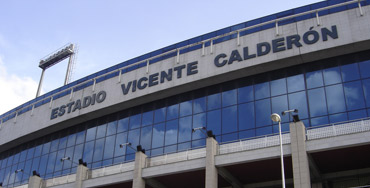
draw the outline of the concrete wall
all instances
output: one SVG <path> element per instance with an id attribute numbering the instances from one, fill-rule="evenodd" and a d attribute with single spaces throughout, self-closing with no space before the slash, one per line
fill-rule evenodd
<path id="1" fill-rule="evenodd" d="M 176 63 L 175 57 L 150 65 L 148 75 L 145 67 L 122 75 L 122 83 L 118 83 L 118 76 L 97 84 L 94 93 L 92 86 L 76 92 L 71 100 L 66 96 L 56 100 L 51 104 L 51 108 L 46 104 L 35 109 L 31 116 L 31 110 L 17 117 L 16 122 L 12 119 L 2 124 L 0 132 L 0 152 L 36 138 L 77 124 L 98 117 L 152 101 L 199 88 L 234 79 L 307 62 L 349 53 L 370 49 L 370 6 L 363 8 L 365 15 L 360 17 L 358 8 L 321 17 L 321 26 L 317 26 L 316 19 L 311 19 L 278 27 L 280 36 L 276 36 L 275 28 L 241 37 L 239 47 L 235 39 L 214 45 L 212 55 L 208 46 L 203 57 L 201 49 L 180 55 L 180 64 Z M 296 34 L 302 36 L 311 29 L 319 32 L 324 27 L 330 29 L 334 24 L 337 28 L 339 37 L 335 39 L 330 38 L 324 42 L 321 38 L 317 43 L 310 45 L 305 44 L 301 47 L 274 53 L 270 52 L 266 55 L 220 67 L 216 67 L 213 61 L 218 54 L 225 53 L 229 58 L 232 51 L 236 49 L 242 54 L 244 47 L 248 46 L 251 53 L 255 53 L 257 43 L 268 42 L 278 38 Z M 197 68 L 198 74 L 187 76 L 185 70 L 181 79 L 177 79 L 174 71 L 172 81 L 167 81 L 161 84 L 141 90 L 123 95 L 120 85 L 139 78 L 170 69 L 174 67 L 194 62 L 198 62 Z M 52 109 L 103 90 L 107 92 L 107 96 L 104 102 L 70 113 L 54 119 L 50 119 Z"/>

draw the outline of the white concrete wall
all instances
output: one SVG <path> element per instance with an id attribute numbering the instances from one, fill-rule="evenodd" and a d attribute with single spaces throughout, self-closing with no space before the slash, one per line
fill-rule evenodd
<path id="1" fill-rule="evenodd" d="M 163 83 L 143 90 L 137 90 L 126 95 L 122 94 L 120 83 L 117 83 L 118 76 L 97 84 L 95 89 L 95 93 L 103 90 L 107 92 L 107 96 L 104 102 L 73 112 L 51 120 L 50 119 L 52 109 L 66 104 L 70 102 L 69 96 L 62 97 L 54 101 L 51 108 L 46 104 L 35 109 L 32 116 L 30 111 L 18 116 L 15 124 L 13 119 L 3 123 L 0 132 L 0 152 L 20 144 L 50 133 L 85 121 L 151 101 L 199 88 L 234 79 L 311 61 L 364 50 L 370 48 L 370 6 L 363 7 L 365 14 L 360 17 L 358 8 L 321 17 L 321 26 L 316 26 L 316 19 L 311 19 L 278 27 L 280 35 L 276 36 L 274 28 L 241 37 L 241 46 L 237 45 L 236 39 L 214 45 L 214 52 L 210 54 L 210 47 L 207 47 L 205 56 L 201 55 L 202 51 L 201 49 L 180 55 L 180 64 L 176 64 L 176 58 L 174 57 L 154 64 L 150 66 L 148 75 L 145 67 L 122 75 L 122 83 L 127 84 L 128 81 L 136 80 L 142 77 L 195 61 L 198 61 L 198 73 L 190 76 L 183 75 L 182 79 L 177 79 L 174 71 L 172 81 Z M 301 48 L 294 47 L 291 49 L 276 53 L 271 52 L 264 56 L 238 62 L 218 68 L 214 64 L 214 58 L 221 53 L 226 53 L 229 57 L 233 50 L 238 49 L 241 54 L 243 47 L 248 46 L 250 52 L 256 52 L 256 43 L 265 42 L 270 42 L 274 39 L 291 35 L 298 34 L 301 36 L 311 28 L 319 32 L 322 27 L 330 29 L 333 24 L 337 26 L 339 39 L 330 39 L 324 43 L 321 39 L 316 43 L 311 45 L 303 44 Z M 92 86 L 74 93 L 73 101 L 93 94 Z"/>

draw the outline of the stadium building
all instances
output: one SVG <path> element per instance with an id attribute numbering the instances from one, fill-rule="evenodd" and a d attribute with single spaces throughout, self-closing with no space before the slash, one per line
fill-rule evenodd
<path id="1" fill-rule="evenodd" d="M 370 1 L 329 0 L 289 10 L 211 32 L 149 53 L 116 65 L 71 83 L 34 99 L 0 116 L 0 187 L 56 187 L 133 187 L 137 188 L 188 187 L 282 187 L 282 173 L 287 187 L 370 187 Z M 281 114 L 282 144 L 280 148 L 279 123 L 272 121 L 270 116 L 274 113 Z M 299 110 L 282 116 L 281 112 L 294 109 Z M 284 164 L 281 169 L 280 151 L 282 147 Z"/>

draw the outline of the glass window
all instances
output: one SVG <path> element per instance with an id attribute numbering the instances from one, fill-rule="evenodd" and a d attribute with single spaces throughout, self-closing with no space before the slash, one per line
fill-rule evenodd
<path id="1" fill-rule="evenodd" d="M 173 121 L 168 121 L 166 124 L 166 128 L 165 141 L 165 145 L 170 145 L 175 144 L 177 143 L 178 127 L 178 120 L 171 120 Z"/>
<path id="2" fill-rule="evenodd" d="M 92 128 L 87 129 L 86 138 L 86 142 L 90 141 L 95 139 L 96 133 L 96 127 L 92 127 Z"/>
<path id="3" fill-rule="evenodd" d="M 206 140 L 204 139 L 200 139 L 198 140 L 193 140 L 192 143 L 192 148 L 201 147 L 205 146 L 206 144 Z"/>
<path id="4" fill-rule="evenodd" d="M 90 142 L 85 143 L 83 155 L 83 161 L 89 163 L 91 163 L 93 158 L 94 146 L 94 141 L 90 141 Z"/>
<path id="5" fill-rule="evenodd" d="M 102 160 L 103 156 L 104 145 L 105 139 L 103 138 L 96 140 L 95 143 L 94 151 L 93 162 L 100 161 Z"/>
<path id="6" fill-rule="evenodd" d="M 147 111 L 149 112 L 144 112 L 142 116 L 142 126 L 145 126 L 153 124 L 154 111 Z"/>
<path id="7" fill-rule="evenodd" d="M 68 148 L 67 148 L 65 153 L 64 156 L 63 156 L 60 158 L 58 158 L 59 160 L 64 157 L 70 157 L 72 161 L 73 159 L 73 155 L 74 147 L 70 147 Z M 72 167 L 72 164 L 70 160 L 65 160 L 63 163 L 63 169 L 68 169 Z"/>
<path id="8" fill-rule="evenodd" d="M 354 110 L 358 109 L 366 107 L 365 106 L 364 102 L 364 97 L 362 89 L 361 82 L 360 81 L 356 81 L 354 82 L 344 83 L 344 89 L 347 107 L 347 110 Z"/>
<path id="9" fill-rule="evenodd" d="M 168 106 L 167 109 L 167 120 L 169 120 L 173 119 L 178 118 L 179 106 L 178 104 L 173 104 L 175 105 Z"/>
<path id="10" fill-rule="evenodd" d="M 191 115 L 193 110 L 192 109 L 192 101 L 190 100 L 191 101 L 187 101 L 180 103 L 180 115 L 181 117 Z"/>
<path id="11" fill-rule="evenodd" d="M 254 130 L 240 131 L 239 134 L 239 138 L 242 139 L 247 138 L 251 138 L 256 136 L 255 134 L 255 130 L 253 129 Z"/>
<path id="12" fill-rule="evenodd" d="M 166 111 L 166 107 L 161 108 L 156 110 L 155 111 L 154 123 L 163 122 L 165 119 Z"/>
<path id="13" fill-rule="evenodd" d="M 126 118 L 123 118 L 119 120 L 118 119 L 118 124 L 117 131 L 118 133 L 127 131 L 128 129 L 128 127 L 129 117 L 124 117 Z"/>
<path id="14" fill-rule="evenodd" d="M 309 72 L 306 73 L 306 78 L 307 88 L 309 89 L 318 87 L 323 86 L 323 84 L 322 71 L 320 70 L 317 71 Z"/>
<path id="15" fill-rule="evenodd" d="M 360 78 L 360 76 L 358 68 L 358 64 L 356 63 L 352 64 L 344 65 L 341 66 L 342 76 L 343 82 L 351 81 L 356 80 Z"/>
<path id="16" fill-rule="evenodd" d="M 254 106 L 254 102 L 250 102 L 252 103 L 240 104 L 238 107 L 239 128 L 239 130 L 250 129 L 255 128 L 255 119 Z"/>
<path id="17" fill-rule="evenodd" d="M 341 112 L 343 112 L 346 110 L 345 103 L 344 95 L 343 90 L 342 84 L 338 84 L 338 85 L 329 86 L 325 88 L 326 92 L 328 108 L 330 114 Z"/>
<path id="18" fill-rule="evenodd" d="M 171 153 L 176 152 L 177 148 L 177 145 L 174 145 L 170 146 L 166 146 L 164 149 L 164 153 Z"/>
<path id="19" fill-rule="evenodd" d="M 288 93 L 290 93 L 298 91 L 305 90 L 305 87 L 303 74 L 298 74 L 300 75 L 296 75 L 288 77 L 287 80 Z"/>
<path id="20" fill-rule="evenodd" d="M 365 100 L 366 100 L 366 106 L 369 107 L 370 107 L 370 79 L 365 79 L 367 80 L 362 80 L 363 87 Z"/>
<path id="21" fill-rule="evenodd" d="M 27 160 L 25 163 L 24 170 L 24 174 L 22 178 L 22 181 L 26 181 L 25 180 L 27 181 L 29 178 L 29 174 L 31 174 L 32 160 Z M 1 171 L 0 173 L 0 181 L 2 180 Z"/>
<path id="22" fill-rule="evenodd" d="M 265 82 L 265 83 L 256 84 L 255 87 L 255 96 L 256 100 L 266 98 L 270 96 L 270 91 L 269 82 Z"/>
<path id="23" fill-rule="evenodd" d="M 229 133 L 237 131 L 237 106 L 230 106 L 232 107 L 223 108 L 222 111 L 222 134 Z"/>
<path id="24" fill-rule="evenodd" d="M 238 102 L 240 103 L 249 102 L 254 100 L 254 96 L 253 85 L 249 86 L 247 86 L 239 88 L 238 89 Z"/>
<path id="25" fill-rule="evenodd" d="M 266 126 L 268 127 L 257 128 L 256 131 L 256 136 L 260 136 L 265 135 L 272 134 L 272 126 Z"/>
<path id="26" fill-rule="evenodd" d="M 143 149 L 146 149 L 147 150 L 151 148 L 152 132 L 152 126 L 146 126 L 148 127 L 143 127 L 141 131 L 140 144 L 142 145 Z"/>
<path id="27" fill-rule="evenodd" d="M 286 79 L 284 78 L 280 79 L 271 81 L 271 96 L 275 96 L 285 94 L 287 93 Z"/>
<path id="28" fill-rule="evenodd" d="M 50 142 L 48 142 L 44 144 L 43 145 L 42 153 L 43 155 L 49 153 L 50 149 L 51 142 L 50 144 Z"/>
<path id="29" fill-rule="evenodd" d="M 107 159 L 113 158 L 114 151 L 115 145 L 116 135 L 112 135 L 114 136 L 110 136 L 106 137 L 104 151 L 104 157 L 102 158 Z"/>
<path id="30" fill-rule="evenodd" d="M 105 137 L 106 134 L 107 124 L 102 125 L 98 126 L 97 130 L 97 134 L 96 139 L 100 138 Z"/>
<path id="31" fill-rule="evenodd" d="M 114 145 L 115 150 L 114 153 L 114 157 L 116 157 L 121 156 L 126 154 L 126 148 L 121 148 L 120 145 L 123 144 L 127 143 L 127 132 L 125 132 L 123 133 L 117 134 L 116 138 L 115 147 Z"/>
<path id="32" fill-rule="evenodd" d="M 281 113 L 282 112 L 290 109 L 288 107 L 288 102 L 287 95 L 282 95 L 284 96 L 275 97 L 271 98 L 272 108 L 272 113 L 276 113 L 280 115 L 281 115 L 281 121 L 284 122 L 288 122 L 290 116 L 288 115 L 282 116 Z"/>
<path id="33" fill-rule="evenodd" d="M 325 85 L 329 85 L 334 84 L 341 83 L 341 78 L 340 71 L 339 67 L 334 67 L 325 69 L 324 70 L 323 72 Z"/>
<path id="34" fill-rule="evenodd" d="M 164 137 L 165 127 L 164 123 L 162 123 L 160 124 L 154 125 L 153 128 L 153 133 L 152 144 L 152 148 L 162 147 L 164 144 Z"/>
<path id="35" fill-rule="evenodd" d="M 200 113 L 202 114 L 197 114 L 193 116 L 193 128 L 206 127 L 206 114 L 204 113 Z M 204 134 L 203 134 L 199 131 L 197 131 L 192 134 L 193 136 L 193 140 L 201 138 L 205 138 Z"/>
<path id="36" fill-rule="evenodd" d="M 347 113 L 340 113 L 338 114 L 330 115 L 329 118 L 330 123 L 334 123 L 346 121 L 348 120 L 347 115 Z"/>
<path id="37" fill-rule="evenodd" d="M 76 139 L 76 134 L 72 134 L 68 136 L 67 144 L 67 148 L 68 147 L 75 145 Z"/>
<path id="38" fill-rule="evenodd" d="M 271 114 L 271 108 L 270 99 L 263 99 L 265 100 L 256 101 L 255 103 L 256 123 L 256 127 L 260 127 L 273 124 L 270 118 Z"/>
<path id="39" fill-rule="evenodd" d="M 67 143 L 67 136 L 60 138 L 59 143 L 58 149 L 61 149 L 66 147 Z"/>
<path id="40" fill-rule="evenodd" d="M 221 107 L 221 97 L 220 93 L 217 93 L 207 96 L 207 101 L 208 101 L 207 105 L 207 109 L 210 110 L 216 109 Z"/>
<path id="41" fill-rule="evenodd" d="M 140 129 L 137 129 L 129 131 L 128 136 L 128 141 L 126 142 L 131 143 L 132 148 L 136 148 L 138 144 L 139 146 L 140 134 Z M 128 154 L 136 152 L 132 149 L 130 148 L 126 148 L 128 149 L 126 150 Z"/>
<path id="42" fill-rule="evenodd" d="M 55 139 L 57 140 L 53 140 L 51 143 L 50 150 L 50 152 L 53 152 L 57 150 L 58 148 L 59 139 Z"/>
<path id="43" fill-rule="evenodd" d="M 299 113 L 300 120 L 301 119 L 309 118 L 308 117 L 308 115 L 307 100 L 305 91 L 301 91 L 303 92 L 299 92 L 291 94 L 288 95 L 289 105 L 289 109 L 298 109 Z"/>
<path id="44" fill-rule="evenodd" d="M 222 92 L 222 105 L 223 107 L 233 105 L 237 103 L 237 94 L 236 89 L 232 89 L 234 90 L 230 90 Z"/>
<path id="45" fill-rule="evenodd" d="M 140 127 L 141 123 L 141 114 L 138 114 L 130 116 L 130 129 L 135 129 Z"/>
<path id="46" fill-rule="evenodd" d="M 108 123 L 107 126 L 107 136 L 109 136 L 116 133 L 117 131 L 117 121 L 112 121 Z"/>
<path id="47" fill-rule="evenodd" d="M 221 133 L 221 110 L 213 110 L 215 111 L 211 111 L 207 112 L 207 127 L 206 127 L 208 131 L 212 130 L 212 133 L 215 135 L 220 135 Z"/>
<path id="48" fill-rule="evenodd" d="M 353 120 L 358 119 L 365 118 L 367 117 L 367 113 L 366 110 L 357 110 L 359 111 L 354 111 L 348 112 L 348 116 L 349 120 Z"/>
<path id="49" fill-rule="evenodd" d="M 327 116 L 322 116 L 324 117 L 311 118 L 311 126 L 317 126 L 324 125 L 329 123 L 328 118 Z"/>
<path id="50" fill-rule="evenodd" d="M 191 140 L 192 128 L 192 118 L 191 116 L 189 117 L 180 118 L 179 123 L 179 139 L 178 137 L 179 142 L 184 142 L 189 141 Z"/>
<path id="51" fill-rule="evenodd" d="M 37 157 L 33 159 L 32 162 L 32 171 L 35 170 L 38 172 L 39 172 L 39 167 L 40 157 Z"/>
<path id="52" fill-rule="evenodd" d="M 368 61 L 364 61 L 359 63 L 361 75 L 362 78 L 366 78 L 370 77 L 370 60 L 366 60 Z"/>
<path id="53" fill-rule="evenodd" d="M 153 149 L 151 153 L 153 155 L 151 156 L 156 156 L 164 154 L 163 153 L 163 148 L 159 148 L 157 149 Z"/>
<path id="54" fill-rule="evenodd" d="M 63 166 L 62 167 L 63 163 L 61 160 L 64 156 L 65 158 L 65 149 L 61 149 L 63 150 L 60 150 L 57 152 L 55 164 L 54 171 L 61 171 Z"/>
<path id="55" fill-rule="evenodd" d="M 325 115 L 327 114 L 327 108 L 326 104 L 324 88 L 320 88 L 316 89 L 310 90 L 308 92 L 309 103 L 310 113 L 311 117 L 313 117 Z"/>
<path id="56" fill-rule="evenodd" d="M 27 154 L 27 160 L 30 159 L 32 159 L 34 154 L 35 148 L 36 147 L 31 147 L 33 148 L 29 148 Z"/>
<path id="57" fill-rule="evenodd" d="M 201 113 L 201 112 L 205 112 L 206 108 L 206 99 L 205 97 L 201 97 L 201 98 L 194 99 L 193 107 L 194 111 L 194 114 Z"/>
<path id="58" fill-rule="evenodd" d="M 281 129 L 282 133 L 287 132 L 291 131 L 290 130 L 289 123 L 281 123 Z M 279 133 L 279 126 L 280 125 L 277 124 L 273 125 L 273 133 Z"/>
<path id="59" fill-rule="evenodd" d="M 232 134 L 228 134 L 222 135 L 222 142 L 226 142 L 238 140 L 238 133 L 230 133 Z"/>
<path id="60" fill-rule="evenodd" d="M 83 152 L 84 145 L 82 144 L 78 145 L 76 145 L 74 149 L 73 157 L 73 161 L 74 163 L 78 163 L 79 158 L 80 159 L 83 159 L 83 154 L 84 150 Z M 86 162 L 85 160 L 84 162 Z"/>
<path id="61" fill-rule="evenodd" d="M 49 155 L 44 155 L 40 157 L 42 158 L 41 159 L 42 163 L 41 161 L 38 172 L 41 174 L 39 175 L 43 175 L 42 176 L 46 174 L 46 170 L 48 158 Z"/>
<path id="62" fill-rule="evenodd" d="M 78 132 L 77 135 L 76 140 L 76 144 L 80 144 L 84 142 L 85 138 L 85 131 L 81 131 L 83 132 Z"/>
<path id="63" fill-rule="evenodd" d="M 183 151 L 191 148 L 191 142 L 188 142 L 184 143 L 178 144 L 178 151 Z"/>

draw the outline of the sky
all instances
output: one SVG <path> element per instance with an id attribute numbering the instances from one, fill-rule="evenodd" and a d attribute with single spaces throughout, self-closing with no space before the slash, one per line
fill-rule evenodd
<path id="1" fill-rule="evenodd" d="M 257 18 L 313 3 L 319 0 L 268 0 L 264 1 L 246 0 L 188 0 L 184 1 L 166 0 L 158 0 L 154 1 L 146 0 L 139 1 L 117 0 L 4 0 L 0 2 L 0 115 L 26 102 L 35 98 L 39 80 L 41 75 L 41 70 L 38 66 L 41 59 L 68 43 L 72 43 L 78 46 L 72 77 L 72 81 L 76 80 L 109 67 L 144 54 L 200 35 Z M 66 60 L 46 70 L 42 90 L 42 94 L 62 86 L 64 82 L 68 61 Z"/>

